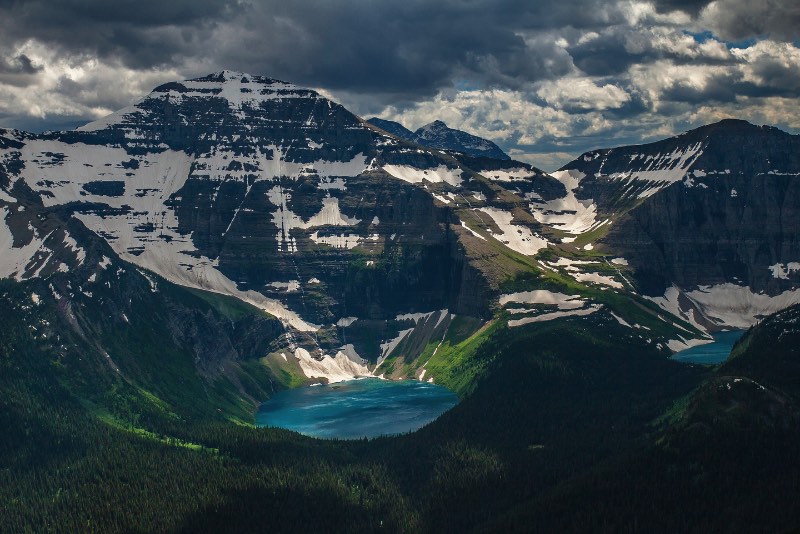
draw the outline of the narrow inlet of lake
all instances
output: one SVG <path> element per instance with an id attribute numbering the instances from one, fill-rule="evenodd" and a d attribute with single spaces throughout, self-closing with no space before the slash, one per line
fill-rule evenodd
<path id="1" fill-rule="evenodd" d="M 373 378 L 367 378 L 324 385 L 317 385 L 292 389 L 279 392 L 261 406 L 255 418 L 258 426 L 278 427 L 296 431 L 312 437 L 350 439 L 400 434 L 415 430 L 434 420 L 458 403 L 458 398 L 453 392 L 436 384 L 412 380 L 392 381 Z"/>
<path id="2" fill-rule="evenodd" d="M 711 343 L 695 346 L 676 353 L 672 357 L 672 359 L 686 363 L 705 364 L 718 364 L 724 362 L 729 356 L 733 346 L 744 334 L 743 330 L 730 331 L 720 332 L 713 335 L 714 341 Z"/>

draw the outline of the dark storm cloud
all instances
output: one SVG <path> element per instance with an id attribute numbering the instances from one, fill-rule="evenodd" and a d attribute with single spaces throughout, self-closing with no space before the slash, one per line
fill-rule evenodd
<path id="1" fill-rule="evenodd" d="M 753 68 L 753 72 L 761 81 L 760 85 L 777 89 L 782 88 L 797 93 L 800 89 L 800 64 L 789 64 L 776 58 L 768 58 L 754 63 Z"/>
<path id="2" fill-rule="evenodd" d="M 553 37 L 541 38 L 540 31 L 570 23 L 588 27 L 606 24 L 610 18 L 616 19 L 620 16 L 600 3 L 585 9 L 591 16 L 576 8 L 577 2 L 486 2 L 433 2 L 420 0 L 408 2 L 311 2 L 255 3 L 246 8 L 247 15 L 243 19 L 247 33 L 245 47 L 220 47 L 220 57 L 237 69 L 266 72 L 301 83 L 321 85 L 329 89 L 404 95 L 410 98 L 435 94 L 441 88 L 451 86 L 455 78 L 467 78 L 480 85 L 512 87 L 563 75 L 572 68 L 570 56 L 555 45 Z"/>
<path id="3" fill-rule="evenodd" d="M 335 2 L 319 0 L 252 2 L 193 0 L 160 0 L 109 2 L 105 0 L 48 2 L 36 1 L 0 3 L 0 38 L 5 49 L 31 38 L 43 42 L 67 55 L 89 54 L 139 69 L 205 60 L 218 66 L 260 72 L 304 83 L 359 91 L 398 92 L 431 95 L 458 74 L 469 75 L 479 83 L 501 85 L 519 84 L 560 76 L 571 68 L 570 58 L 549 41 L 525 39 L 526 33 L 560 27 L 593 28 L 623 21 L 621 11 L 603 1 L 554 0 L 535 2 L 516 0 L 492 1 L 484 0 L 431 2 L 426 0 L 377 2 L 369 1 Z"/>
<path id="4" fill-rule="evenodd" d="M 794 0 L 654 0 L 657 11 L 663 13 L 675 11 L 682 11 L 695 17 L 706 15 L 708 20 L 720 36 L 728 40 L 738 40 L 768 36 L 775 39 L 791 41 L 800 37 L 800 2 Z"/>
<path id="5" fill-rule="evenodd" d="M 24 54 L 20 54 L 15 57 L 0 62 L 0 74 L 34 74 L 40 71 L 42 67 L 33 65 L 31 59 Z"/>
<path id="6" fill-rule="evenodd" d="M 625 72 L 632 65 L 648 59 L 654 59 L 655 55 L 652 50 L 645 50 L 634 52 L 628 51 L 624 36 L 618 32 L 604 33 L 596 38 L 572 46 L 567 49 L 573 59 L 575 65 L 588 75 L 595 76 L 615 75 Z"/>
<path id="7" fill-rule="evenodd" d="M 5 46 L 33 39 L 49 45 L 67 55 L 86 54 L 105 59 L 119 60 L 129 66 L 143 68 L 166 64 L 177 54 L 185 54 L 191 46 L 201 44 L 198 39 L 207 34 L 210 26 L 230 19 L 236 12 L 233 1 L 199 0 L 124 0 L 110 2 L 101 0 L 65 0 L 57 1 L 33 0 L 5 2 L 0 5 L 0 38 Z"/>
<path id="8" fill-rule="evenodd" d="M 72 130 L 86 123 L 86 120 L 82 120 L 74 117 L 59 117 L 59 116 L 44 118 L 25 115 L 0 113 L 0 128 L 7 127 L 33 133 L 41 133 L 47 131 L 57 131 Z"/>
<path id="9" fill-rule="evenodd" d="M 693 64 L 716 65 L 732 64 L 736 61 L 728 54 L 724 57 L 705 53 L 699 48 L 699 44 L 689 33 L 679 33 L 680 37 L 693 40 L 693 47 L 690 54 L 684 49 L 659 48 L 656 43 L 658 36 L 651 32 L 629 27 L 617 26 L 603 31 L 595 38 L 583 40 L 567 48 L 576 67 L 591 76 L 608 76 L 624 74 L 632 65 L 651 63 L 658 60 L 667 59 L 676 64 Z"/>
<path id="10" fill-rule="evenodd" d="M 719 102 L 731 102 L 735 101 L 741 78 L 741 75 L 732 73 L 726 73 L 719 76 L 709 78 L 702 88 L 683 83 L 674 83 L 670 86 L 665 88 L 661 96 L 661 101 L 672 102 L 691 103 L 695 104 Z"/>
<path id="11" fill-rule="evenodd" d="M 800 24 L 800 3 L 796 0 L 653 0 L 654 8 L 638 0 L 223 0 L 0 0 L 0 97 L 0 123 L 37 130 L 67 126 L 75 117 L 94 118 L 104 110 L 120 109 L 151 87 L 175 77 L 192 77 L 225 68 L 260 74 L 331 91 L 336 99 L 360 114 L 413 113 L 427 102 L 433 114 L 443 112 L 460 93 L 492 88 L 491 101 L 471 96 L 455 104 L 485 132 L 496 132 L 507 149 L 522 138 L 529 144 L 548 130 L 537 150 L 573 151 L 602 143 L 598 139 L 640 140 L 647 132 L 706 103 L 738 104 L 737 97 L 796 96 L 800 90 L 798 63 L 786 49 L 744 57 L 730 52 L 718 39 L 756 43 L 764 40 L 795 42 Z M 502 121 L 496 115 L 504 111 L 495 96 L 502 92 L 509 101 Z M 551 128 L 534 124 L 539 120 L 558 125 Z"/>
<path id="12" fill-rule="evenodd" d="M 762 37 L 768 37 L 779 40 L 792 41 L 800 38 L 800 3 L 796 0 L 718 0 L 707 7 L 703 14 L 721 37 L 728 40 L 739 40 Z"/>
<path id="13" fill-rule="evenodd" d="M 675 11 L 681 11 L 696 16 L 712 1 L 710 0 L 656 0 L 655 5 L 658 12 L 663 13 Z"/>
<path id="14" fill-rule="evenodd" d="M 48 45 L 66 55 L 89 55 L 137 69 L 176 67 L 193 76 L 218 67 L 257 72 L 303 84 L 368 95 L 378 103 L 426 98 L 464 78 L 476 86 L 518 89 L 535 82 L 564 76 L 573 69 L 573 64 L 592 77 L 623 74 L 631 65 L 669 56 L 645 41 L 637 47 L 626 46 L 635 30 L 628 26 L 624 4 L 599 0 L 456 0 L 354 1 L 306 0 L 282 1 L 212 0 L 121 0 L 66 0 L 57 2 L 35 0 L 0 3 L 0 43 L 6 50 L 31 38 Z M 663 12 L 678 9 L 697 15 L 708 2 L 685 0 L 657 0 L 656 7 Z M 599 31 L 599 38 L 565 49 L 556 45 L 556 32 L 578 34 L 592 30 Z M 732 26 L 747 13 L 745 0 L 720 0 L 737 8 L 720 20 Z M 796 12 L 788 0 L 758 0 L 781 6 L 780 14 Z M 791 27 L 791 15 L 785 25 Z"/>
<path id="15" fill-rule="evenodd" d="M 33 64 L 30 58 L 23 53 L 11 58 L 4 58 L 0 57 L 0 83 L 21 87 L 27 86 L 33 78 L 33 76 L 41 70 L 41 67 Z"/>

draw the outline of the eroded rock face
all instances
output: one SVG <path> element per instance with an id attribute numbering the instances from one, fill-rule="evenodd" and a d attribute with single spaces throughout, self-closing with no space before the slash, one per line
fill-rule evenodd
<path id="1" fill-rule="evenodd" d="M 375 130 L 349 111 L 311 91 L 272 79 L 225 71 L 192 80 L 164 84 L 133 106 L 74 131 L 35 136 L 12 132 L 1 137 L 3 186 L 10 191 L 15 183 L 48 208 L 74 214 L 85 226 L 106 240 L 120 257 L 179 284 L 232 295 L 259 306 L 300 331 L 309 331 L 351 315 L 367 320 L 389 320 L 402 313 L 448 309 L 456 313 L 482 317 L 490 314 L 490 292 L 480 273 L 465 258 L 465 252 L 451 226 L 461 224 L 448 207 L 436 203 L 431 192 L 455 190 L 468 182 L 475 171 L 452 157 L 418 147 Z M 12 238 L 32 242 L 28 232 L 43 238 L 46 229 L 30 230 L 14 210 L 6 221 L 14 225 Z M 60 267 L 54 263 L 41 270 L 26 259 L 19 277 L 49 272 Z M 18 197 L 0 200 L 14 204 Z"/>
<path id="2" fill-rule="evenodd" d="M 647 294 L 660 295 L 673 284 L 683 288 L 731 283 L 750 287 L 754 292 L 764 291 L 773 295 L 797 286 L 800 278 L 788 265 L 800 260 L 800 137 L 773 128 L 755 126 L 743 121 L 726 120 L 656 143 L 589 152 L 566 166 L 584 174 L 577 192 L 578 198 L 593 198 L 601 214 L 617 218 L 602 243 L 629 260 L 634 269 L 640 289 Z"/>
<path id="3" fill-rule="evenodd" d="M 109 246 L 108 261 L 119 258 L 180 285 L 235 297 L 278 318 L 285 332 L 272 356 L 278 364 L 304 368 L 337 354 L 360 369 L 390 355 L 385 347 L 400 346 L 404 362 L 416 357 L 431 333 L 448 327 L 453 315 L 469 317 L 474 329 L 493 315 L 493 301 L 507 282 L 522 278 L 535 283 L 540 269 L 556 271 L 578 283 L 663 297 L 667 312 L 687 315 L 690 308 L 718 313 L 701 321 L 710 328 L 752 323 L 757 315 L 800 297 L 800 291 L 778 302 L 764 303 L 760 290 L 774 295 L 796 287 L 800 270 L 798 246 L 797 136 L 729 120 L 654 144 L 589 152 L 553 176 L 522 162 L 423 146 L 386 133 L 315 92 L 272 79 L 225 71 L 193 80 L 165 84 L 133 106 L 74 131 L 39 135 L 0 131 L 0 238 L 3 244 L 2 275 L 27 281 L 75 271 L 86 257 L 76 233 L 37 213 L 57 213 L 61 221 L 89 230 Z M 208 340 L 209 352 L 199 360 L 214 362 L 211 352 L 225 353 L 231 362 L 240 349 Z M 173 328 L 203 339 L 198 317 Z M 435 314 L 437 328 L 427 329 L 405 317 Z M 698 286 L 726 286 L 710 301 Z M 735 315 L 743 298 L 751 308 Z"/>
<path id="4" fill-rule="evenodd" d="M 756 290 L 776 294 L 797 285 L 797 273 L 789 270 L 784 277 L 776 277 L 773 266 L 795 262 L 800 254 L 800 183 L 799 177 L 759 175 L 751 178 L 740 174 L 702 182 L 708 186 L 688 188 L 682 184 L 670 187 L 632 211 L 609 231 L 606 241 L 633 262 L 643 289 L 651 294 L 662 293 L 672 282 L 681 287 L 739 282 Z"/>

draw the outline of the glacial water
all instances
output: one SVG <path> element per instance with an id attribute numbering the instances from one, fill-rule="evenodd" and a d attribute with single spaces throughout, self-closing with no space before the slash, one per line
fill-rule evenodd
<path id="1" fill-rule="evenodd" d="M 436 419 L 443 413 L 457 404 L 458 398 L 453 392 L 439 385 L 413 380 L 394 381 L 368 378 L 325 385 L 320 385 L 298 388 L 279 392 L 261 406 L 256 416 L 256 425 L 285 428 L 310 436 L 324 438 L 353 439 L 398 434 L 413 431 Z"/>
<path id="2" fill-rule="evenodd" d="M 729 356 L 733 346 L 744 333 L 743 329 L 731 331 L 721 332 L 713 335 L 714 342 L 697 346 L 676 353 L 671 357 L 675 360 L 687 363 L 704 364 L 717 364 L 725 361 Z"/>

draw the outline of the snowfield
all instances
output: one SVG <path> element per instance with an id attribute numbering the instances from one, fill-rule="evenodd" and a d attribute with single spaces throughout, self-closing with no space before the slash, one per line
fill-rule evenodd
<path id="1" fill-rule="evenodd" d="M 433 183 L 445 183 L 458 188 L 462 182 L 461 176 L 463 172 L 460 168 L 451 169 L 443 165 L 430 169 L 420 169 L 405 165 L 384 165 L 383 170 L 394 177 L 412 184 L 419 184 L 425 181 Z"/>
<path id="2" fill-rule="evenodd" d="M 695 315 L 695 310 L 685 304 L 681 304 L 681 297 L 685 298 L 707 321 L 722 328 L 746 329 L 753 325 L 761 318 L 800 302 L 800 289 L 789 290 L 775 296 L 771 296 L 761 293 L 755 293 L 748 287 L 726 283 L 713 286 L 702 286 L 696 289 L 687 291 L 673 286 L 666 291 L 663 297 L 649 298 L 664 309 L 682 318 L 702 331 L 707 332 L 707 328 L 700 323 Z"/>

